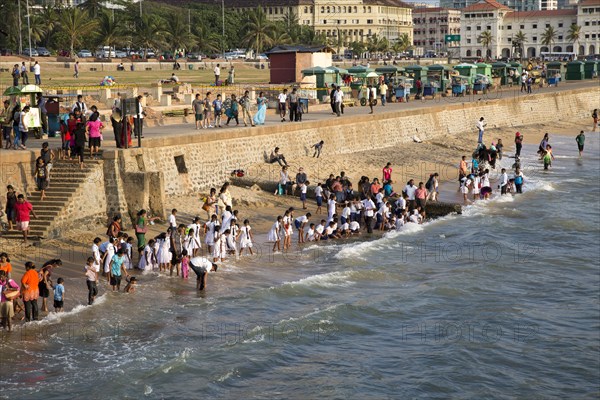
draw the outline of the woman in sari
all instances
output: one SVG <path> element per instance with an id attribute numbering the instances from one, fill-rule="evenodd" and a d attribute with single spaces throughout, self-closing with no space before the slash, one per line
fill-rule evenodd
<path id="1" fill-rule="evenodd" d="M 256 114 L 254 115 L 253 120 L 255 125 L 264 125 L 266 114 L 267 105 L 267 101 L 268 101 L 266 97 L 264 97 L 263 93 L 261 90 L 257 99 L 257 104 L 258 110 Z"/>

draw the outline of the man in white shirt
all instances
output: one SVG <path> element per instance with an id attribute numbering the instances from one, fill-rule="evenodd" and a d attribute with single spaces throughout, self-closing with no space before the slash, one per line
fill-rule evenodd
<path id="1" fill-rule="evenodd" d="M 373 232 L 373 219 L 376 207 L 370 195 L 369 195 L 362 201 L 365 212 L 365 216 L 367 229 L 368 234 Z"/>
<path id="2" fill-rule="evenodd" d="M 216 264 L 203 257 L 194 257 L 189 260 L 189 265 L 192 270 L 196 273 L 197 277 L 197 290 L 204 290 L 206 286 L 207 282 L 207 274 L 211 272 L 216 272 L 218 267 Z"/>
<path id="3" fill-rule="evenodd" d="M 173 229 L 177 229 L 177 224 L 176 219 L 177 209 L 172 209 L 172 212 L 170 216 L 169 214 L 168 220 L 169 226 Z"/>
<path id="4" fill-rule="evenodd" d="M 142 95 L 138 95 L 137 100 L 137 112 L 133 115 L 134 121 L 134 133 L 136 138 L 138 137 L 138 133 L 142 138 L 144 138 L 143 133 L 143 120 L 145 113 L 142 106 L 142 101 L 143 97 Z"/>
<path id="5" fill-rule="evenodd" d="M 41 68 L 38 62 L 36 61 L 33 67 L 33 70 L 35 78 L 35 83 L 36 85 L 40 85 L 42 84 L 41 79 Z"/>
<path id="6" fill-rule="evenodd" d="M 74 113 L 76 109 L 80 109 L 81 115 L 86 115 L 88 111 L 86 104 L 83 100 L 82 95 L 78 95 L 77 97 L 77 101 L 73 104 L 71 111 L 73 113 Z"/>
<path id="7" fill-rule="evenodd" d="M 417 186 L 414 185 L 414 181 L 412 178 L 405 187 L 403 191 L 406 193 L 407 198 L 410 209 L 414 209 L 416 206 L 415 195 L 416 189 L 417 191 Z"/>
<path id="8" fill-rule="evenodd" d="M 484 129 L 487 124 L 488 123 L 484 122 L 484 117 L 481 117 L 476 126 L 477 126 L 478 132 L 479 134 L 478 143 L 482 143 L 483 133 L 484 135 Z"/>
<path id="9" fill-rule="evenodd" d="M 500 181 L 500 185 L 501 193 L 502 195 L 507 194 L 507 190 L 509 186 L 508 184 L 509 182 L 507 173 L 505 168 L 502 168 L 501 172 Z"/>
<path id="10" fill-rule="evenodd" d="M 335 109 L 337 117 L 341 117 L 341 109 L 344 95 L 340 87 L 338 86 L 336 90 L 334 98 L 335 98 Z"/>
<path id="11" fill-rule="evenodd" d="M 215 86 L 218 86 L 219 82 L 220 72 L 220 64 L 217 64 L 214 69 L 215 81 Z"/>
<path id="12" fill-rule="evenodd" d="M 383 81 L 379 88 L 380 90 L 380 94 L 381 98 L 382 106 L 385 106 L 386 104 L 386 99 L 388 88 L 387 84 L 384 82 Z"/>
<path id="13" fill-rule="evenodd" d="M 278 95 L 278 101 L 279 111 L 281 119 L 281 122 L 285 122 L 286 109 L 287 101 L 287 89 L 283 89 L 283 92 Z"/>

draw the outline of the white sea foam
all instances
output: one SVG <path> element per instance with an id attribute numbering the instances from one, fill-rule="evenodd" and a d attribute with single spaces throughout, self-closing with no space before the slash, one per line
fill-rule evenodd
<path id="1" fill-rule="evenodd" d="M 306 277 L 297 281 L 288 282 L 284 282 L 283 285 L 300 286 L 317 286 L 324 287 L 349 286 L 355 283 L 348 280 L 348 279 L 352 271 L 345 271 L 343 272 L 331 272 L 323 274 L 319 274 Z"/>
<path id="2" fill-rule="evenodd" d="M 107 298 L 107 294 L 103 294 L 103 295 L 96 297 L 93 305 L 87 305 L 81 304 L 76 306 L 72 309 L 68 311 L 59 313 L 55 312 L 50 312 L 47 316 L 40 320 L 28 322 L 25 326 L 37 326 L 50 324 L 59 323 L 64 319 L 80 313 L 91 308 L 91 307 L 95 307 L 105 302 Z"/>

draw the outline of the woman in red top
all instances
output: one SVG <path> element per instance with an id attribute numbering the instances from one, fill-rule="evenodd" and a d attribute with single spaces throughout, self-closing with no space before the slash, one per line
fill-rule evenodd
<path id="1" fill-rule="evenodd" d="M 38 307 L 37 300 L 39 296 L 39 289 L 38 287 L 40 279 L 33 263 L 29 261 L 25 265 L 26 271 L 21 280 L 22 289 L 21 290 L 25 307 L 25 318 L 26 322 L 38 320 Z"/>
<path id="2" fill-rule="evenodd" d="M 418 187 L 415 192 L 415 198 L 417 206 L 421 208 L 421 210 L 425 210 L 426 200 L 428 195 L 428 191 L 427 190 L 424 186 L 424 182 L 420 182 Z"/>
<path id="3" fill-rule="evenodd" d="M 371 185 L 371 192 L 372 196 L 376 196 L 379 191 L 381 188 L 381 186 L 378 179 L 376 178 L 374 178 L 373 182 Z"/>
<path id="4" fill-rule="evenodd" d="M 383 169 L 383 181 L 384 183 L 390 180 L 391 180 L 392 171 L 391 164 L 389 161 Z"/>

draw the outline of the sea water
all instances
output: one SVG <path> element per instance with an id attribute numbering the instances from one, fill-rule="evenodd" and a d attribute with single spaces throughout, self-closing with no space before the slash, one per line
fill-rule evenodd
<path id="1" fill-rule="evenodd" d="M 584 157 L 579 160 L 573 138 L 551 137 L 557 159 L 546 172 L 529 146 L 522 161 L 526 181 L 523 195 L 499 197 L 467 207 L 461 216 L 455 215 L 371 240 L 307 245 L 302 252 L 272 256 L 264 246 L 259 255 L 222 266 L 216 274 L 210 274 L 206 293 L 197 294 L 193 282 L 145 273 L 135 295 L 104 293 L 92 307 L 82 306 L 62 315 L 55 315 L 2 336 L 0 397 L 29 399 L 248 398 L 561 398 L 599 398 L 599 353 L 599 197 L 600 161 L 597 135 L 589 133 Z M 500 164 L 510 168 L 515 159 L 505 158 Z"/>

